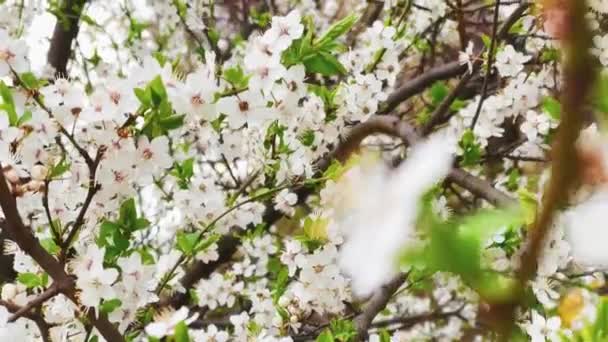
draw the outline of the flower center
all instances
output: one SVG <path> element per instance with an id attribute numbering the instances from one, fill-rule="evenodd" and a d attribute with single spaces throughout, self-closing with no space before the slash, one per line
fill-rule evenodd
<path id="1" fill-rule="evenodd" d="M 143 152 L 142 154 L 145 160 L 150 160 L 153 156 L 153 152 L 148 148 L 146 148 Z"/>
<path id="2" fill-rule="evenodd" d="M 199 95 L 195 95 L 191 97 L 191 103 L 194 105 L 200 105 L 204 104 L 204 102 L 201 96 Z"/>
<path id="3" fill-rule="evenodd" d="M 119 102 L 121 98 L 121 94 L 118 92 L 113 91 L 109 93 L 110 99 L 113 103 L 117 105 Z"/>
<path id="4" fill-rule="evenodd" d="M 7 49 L 5 50 L 0 50 L 0 60 L 8 61 L 16 57 L 16 55 L 9 50 Z"/>
<path id="5" fill-rule="evenodd" d="M 241 112 L 245 112 L 249 110 L 249 105 L 247 101 L 240 101 L 239 104 L 239 108 Z"/>

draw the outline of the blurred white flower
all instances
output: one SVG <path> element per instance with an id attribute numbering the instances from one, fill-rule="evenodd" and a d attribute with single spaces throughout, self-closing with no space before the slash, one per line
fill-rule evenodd
<path id="1" fill-rule="evenodd" d="M 606 249 L 605 242 L 608 238 L 608 230 L 605 226 L 605 216 L 608 211 L 608 192 L 604 191 L 595 194 L 589 199 L 566 212 L 566 236 L 571 245 L 572 255 L 575 261 L 581 264 L 591 266 L 608 267 L 608 249 Z"/>
<path id="2" fill-rule="evenodd" d="M 383 164 L 377 163 L 370 165 L 360 165 L 347 172 L 343 181 L 347 182 L 344 194 L 346 198 L 337 210 L 340 224 L 346 235 L 346 241 L 340 252 L 339 263 L 344 272 L 352 277 L 353 292 L 357 295 L 364 296 L 369 294 L 391 278 L 398 270 L 395 264 L 398 253 L 411 236 L 417 213 L 419 199 L 432 185 L 447 174 L 452 163 L 451 139 L 437 135 L 413 148 L 407 160 L 397 169 L 391 172 Z"/>

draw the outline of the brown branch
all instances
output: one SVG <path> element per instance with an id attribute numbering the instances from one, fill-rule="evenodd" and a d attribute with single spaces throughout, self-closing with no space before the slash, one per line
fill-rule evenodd
<path id="1" fill-rule="evenodd" d="M 234 253 L 235 253 L 240 243 L 240 240 L 230 235 L 224 235 L 218 242 L 218 251 L 219 259 L 212 262 L 206 263 L 201 261 L 197 261 L 189 267 L 184 275 L 180 280 L 181 285 L 186 289 L 192 288 L 198 281 L 209 277 L 213 271 L 223 264 L 229 261 Z M 178 308 L 186 304 L 189 296 L 185 293 L 175 293 L 174 295 L 160 302 L 160 306 L 170 305 L 173 307 Z"/>
<path id="2" fill-rule="evenodd" d="M 65 295 L 78 305 L 76 290 L 73 279 L 64 269 L 64 265 L 55 258 L 44 249 L 30 228 L 25 226 L 19 214 L 17 206 L 16 199 L 12 196 L 3 172 L 0 172 L 0 206 L 5 217 L 4 228 L 12 239 L 24 253 L 28 254 L 53 280 L 60 292 Z M 104 338 L 109 341 L 124 341 L 124 339 L 118 331 L 107 319 L 105 315 L 100 315 L 96 318 L 94 310 L 88 310 L 87 314 L 90 321 L 97 329 Z"/>
<path id="3" fill-rule="evenodd" d="M 82 206 L 71 230 L 68 234 L 66 240 L 61 243 L 61 247 L 62 247 L 64 251 L 63 255 L 67 255 L 66 251 L 70 246 L 73 240 L 77 234 L 84 223 L 84 218 L 92 201 L 94 196 L 100 188 L 98 184 L 96 184 L 96 173 L 97 169 L 105 151 L 105 148 L 100 147 L 97 153 L 92 165 L 89 166 L 89 186 L 85 200 Z"/>
<path id="4" fill-rule="evenodd" d="M 595 73 L 593 60 L 590 54 L 591 40 L 592 36 L 585 19 L 586 7 L 586 1 L 572 0 L 569 3 L 568 23 L 565 25 L 573 30 L 567 36 L 567 53 L 565 57 L 566 62 L 564 68 L 564 87 L 562 99 L 563 116 L 555 140 L 551 154 L 552 165 L 550 182 L 543 196 L 542 209 L 530 232 L 528 247 L 522 256 L 522 265 L 520 277 L 524 280 L 530 279 L 536 271 L 537 261 L 544 238 L 551 225 L 554 214 L 559 208 L 568 203 L 569 195 L 576 187 L 579 171 L 579 166 L 577 162 L 576 141 L 582 128 L 584 119 L 581 113 L 593 85 Z"/>
<path id="5" fill-rule="evenodd" d="M 392 319 L 388 319 L 376 322 L 371 325 L 374 328 L 381 328 L 399 324 L 398 329 L 403 329 L 412 327 L 415 325 L 423 322 L 440 320 L 452 317 L 461 317 L 461 312 L 464 305 L 456 310 L 445 312 L 439 310 L 432 312 L 424 314 L 417 315 L 404 317 L 397 317 Z"/>
<path id="6" fill-rule="evenodd" d="M 353 321 L 357 333 L 357 337 L 360 341 L 367 337 L 367 332 L 373 320 L 379 312 L 383 310 L 394 294 L 401 286 L 405 281 L 407 277 L 405 273 L 400 273 L 374 293 L 370 299 L 365 303 L 360 314 L 355 317 Z"/>
<path id="7" fill-rule="evenodd" d="M 478 68 L 474 67 L 471 73 L 464 75 L 454 89 L 450 93 L 440 104 L 432 113 L 429 120 L 425 123 L 422 129 L 423 134 L 427 134 L 431 132 L 433 128 L 448 119 L 447 114 L 449 111 L 451 106 L 458 97 L 467 86 L 467 85 L 476 73 L 477 69 Z"/>
<path id="8" fill-rule="evenodd" d="M 567 31 L 563 43 L 565 49 L 564 62 L 564 87 L 562 93 L 562 120 L 555 138 L 551 154 L 551 177 L 543 195 L 541 209 L 530 229 L 520 261 L 521 267 L 518 272 L 520 295 L 511 302 L 500 305 L 491 306 L 489 315 L 498 318 L 492 322 L 495 328 L 506 338 L 512 329 L 516 306 L 524 302 L 523 290 L 529 280 L 535 276 L 544 241 L 552 225 L 555 214 L 559 209 L 568 204 L 570 196 L 577 186 L 580 170 L 577 160 L 576 142 L 584 122 L 583 110 L 593 85 L 596 74 L 594 60 L 590 53 L 590 49 L 592 45 L 592 35 L 587 25 L 586 15 L 587 11 L 587 2 L 580 0 L 571 0 L 564 3 L 566 15 L 565 26 Z"/>
<path id="9" fill-rule="evenodd" d="M 410 145 L 414 145 L 422 139 L 412 126 L 396 117 L 390 116 L 375 116 L 360 124 L 354 127 L 343 143 L 338 146 L 332 155 L 325 159 L 321 166 L 325 166 L 335 158 L 341 161 L 347 160 L 349 155 L 358 149 L 363 139 L 372 134 L 385 134 L 400 138 L 406 143 Z M 472 193 L 477 196 L 486 200 L 491 204 L 499 206 L 513 203 L 513 199 L 502 192 L 496 189 L 488 182 L 472 175 L 462 169 L 454 168 L 448 174 L 447 179 Z"/>
<path id="10" fill-rule="evenodd" d="M 72 43 L 79 31 L 79 20 L 86 0 L 64 0 L 60 10 L 62 14 L 56 14 L 57 20 L 51 40 L 49 50 L 47 54 L 48 63 L 55 69 L 57 77 L 67 77 L 67 64 L 72 52 Z"/>
<path id="11" fill-rule="evenodd" d="M 346 41 L 348 46 L 353 46 L 359 34 L 366 28 L 374 23 L 379 17 L 382 12 L 384 5 L 384 1 L 380 0 L 367 0 L 367 5 L 361 17 L 357 22 L 350 32 L 348 33 Z"/>
<path id="12" fill-rule="evenodd" d="M 391 93 L 385 102 L 381 103 L 378 114 L 387 114 L 397 107 L 401 103 L 407 100 L 413 96 L 421 92 L 436 82 L 458 76 L 467 70 L 467 66 L 460 64 L 457 60 L 431 69 L 425 72 L 421 75 L 411 80 Z"/>
<path id="13" fill-rule="evenodd" d="M 28 319 L 32 321 L 36 324 L 40 331 L 41 339 L 42 337 L 43 342 L 51 342 L 50 333 L 49 331 L 51 326 L 47 323 L 41 313 L 39 312 L 28 312 L 21 317 Z M 9 301 L 0 300 L 0 306 L 4 306 L 9 312 L 15 314 L 23 308 Z"/>
<path id="14" fill-rule="evenodd" d="M 42 293 L 35 298 L 24 306 L 15 311 L 11 317 L 9 317 L 8 322 L 13 322 L 17 320 L 17 319 L 30 313 L 31 310 L 38 307 L 51 298 L 60 293 L 60 288 L 54 283 Z"/>
<path id="15" fill-rule="evenodd" d="M 488 50 L 488 60 L 487 65 L 486 72 L 483 84 L 482 91 L 478 105 L 470 127 L 472 131 L 476 124 L 482 109 L 485 100 L 487 96 L 489 82 L 494 66 L 493 66 L 495 50 L 497 44 L 498 36 L 498 26 L 500 6 L 500 0 L 495 0 L 494 16 L 493 18 L 492 35 L 489 49 Z"/>
<path id="16" fill-rule="evenodd" d="M 483 64 L 480 60 L 476 60 L 473 64 L 471 72 L 462 77 L 459 83 L 434 111 L 431 116 L 428 122 L 423 126 L 422 130 L 424 134 L 430 133 L 434 127 L 443 122 L 446 121 L 448 112 L 452 104 L 462 92 L 470 81 L 479 71 Z M 495 17 L 494 28 L 495 28 L 491 45 L 489 49 L 489 54 L 493 56 L 494 46 L 497 41 L 505 39 L 509 33 L 510 28 L 514 25 L 530 6 L 530 3 L 524 3 L 517 8 L 505 21 L 499 31 L 498 28 L 498 19 Z M 489 78 L 490 72 L 488 71 L 483 83 L 482 98 L 478 107 L 478 111 L 481 111 L 480 107 L 485 97 L 488 90 Z M 490 56 L 489 65 L 492 65 L 492 59 Z M 478 119 L 474 118 L 473 123 Z"/>

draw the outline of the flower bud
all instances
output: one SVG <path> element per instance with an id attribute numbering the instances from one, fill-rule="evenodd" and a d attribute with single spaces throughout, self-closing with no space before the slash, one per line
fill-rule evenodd
<path id="1" fill-rule="evenodd" d="M 18 293 L 17 288 L 14 284 L 10 283 L 6 283 L 2 288 L 0 296 L 2 300 L 7 301 L 11 301 L 17 294 Z"/>
<path id="2" fill-rule="evenodd" d="M 6 167 L 2 170 L 4 173 L 5 177 L 8 181 L 9 182 L 13 184 L 19 183 L 20 180 L 17 172 L 14 168 L 9 166 L 10 167 Z"/>
<path id="3" fill-rule="evenodd" d="M 32 179 L 40 181 L 44 181 L 47 176 L 48 172 L 48 168 L 43 165 L 34 165 L 32 168 L 31 173 L 30 171 Z"/>

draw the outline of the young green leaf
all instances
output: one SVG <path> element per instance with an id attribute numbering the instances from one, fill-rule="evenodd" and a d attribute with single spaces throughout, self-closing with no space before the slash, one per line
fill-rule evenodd
<path id="1" fill-rule="evenodd" d="M 543 111 L 549 115 L 552 119 L 556 120 L 560 120 L 561 116 L 561 105 L 559 101 L 552 97 L 545 97 L 543 100 L 542 105 Z"/>
<path id="2" fill-rule="evenodd" d="M 12 94 L 10 88 L 2 81 L 0 81 L 0 96 L 3 102 L 0 106 L 0 110 L 4 110 L 8 116 L 10 126 L 17 126 L 19 118 L 16 112 L 15 106 Z"/>
<path id="3" fill-rule="evenodd" d="M 189 342 L 190 338 L 188 332 L 188 328 L 183 320 L 175 326 L 175 330 L 174 337 L 175 342 Z"/>
<path id="4" fill-rule="evenodd" d="M 184 232 L 178 232 L 176 240 L 177 240 L 177 247 L 180 251 L 186 255 L 193 256 L 195 252 L 195 249 L 200 237 L 201 233 L 199 232 L 188 233 Z"/>
<path id="5" fill-rule="evenodd" d="M 307 72 L 314 73 L 319 73 L 326 76 L 342 75 L 346 73 L 346 70 L 342 64 L 338 60 L 335 56 L 329 53 L 323 51 L 319 51 L 319 52 L 307 58 L 303 62 Z"/>
<path id="6" fill-rule="evenodd" d="M 358 18 L 357 14 L 352 14 L 345 17 L 339 21 L 329 27 L 327 31 L 316 40 L 313 45 L 318 48 L 323 50 L 327 45 L 331 43 L 351 29 L 352 26 L 357 22 Z"/>

